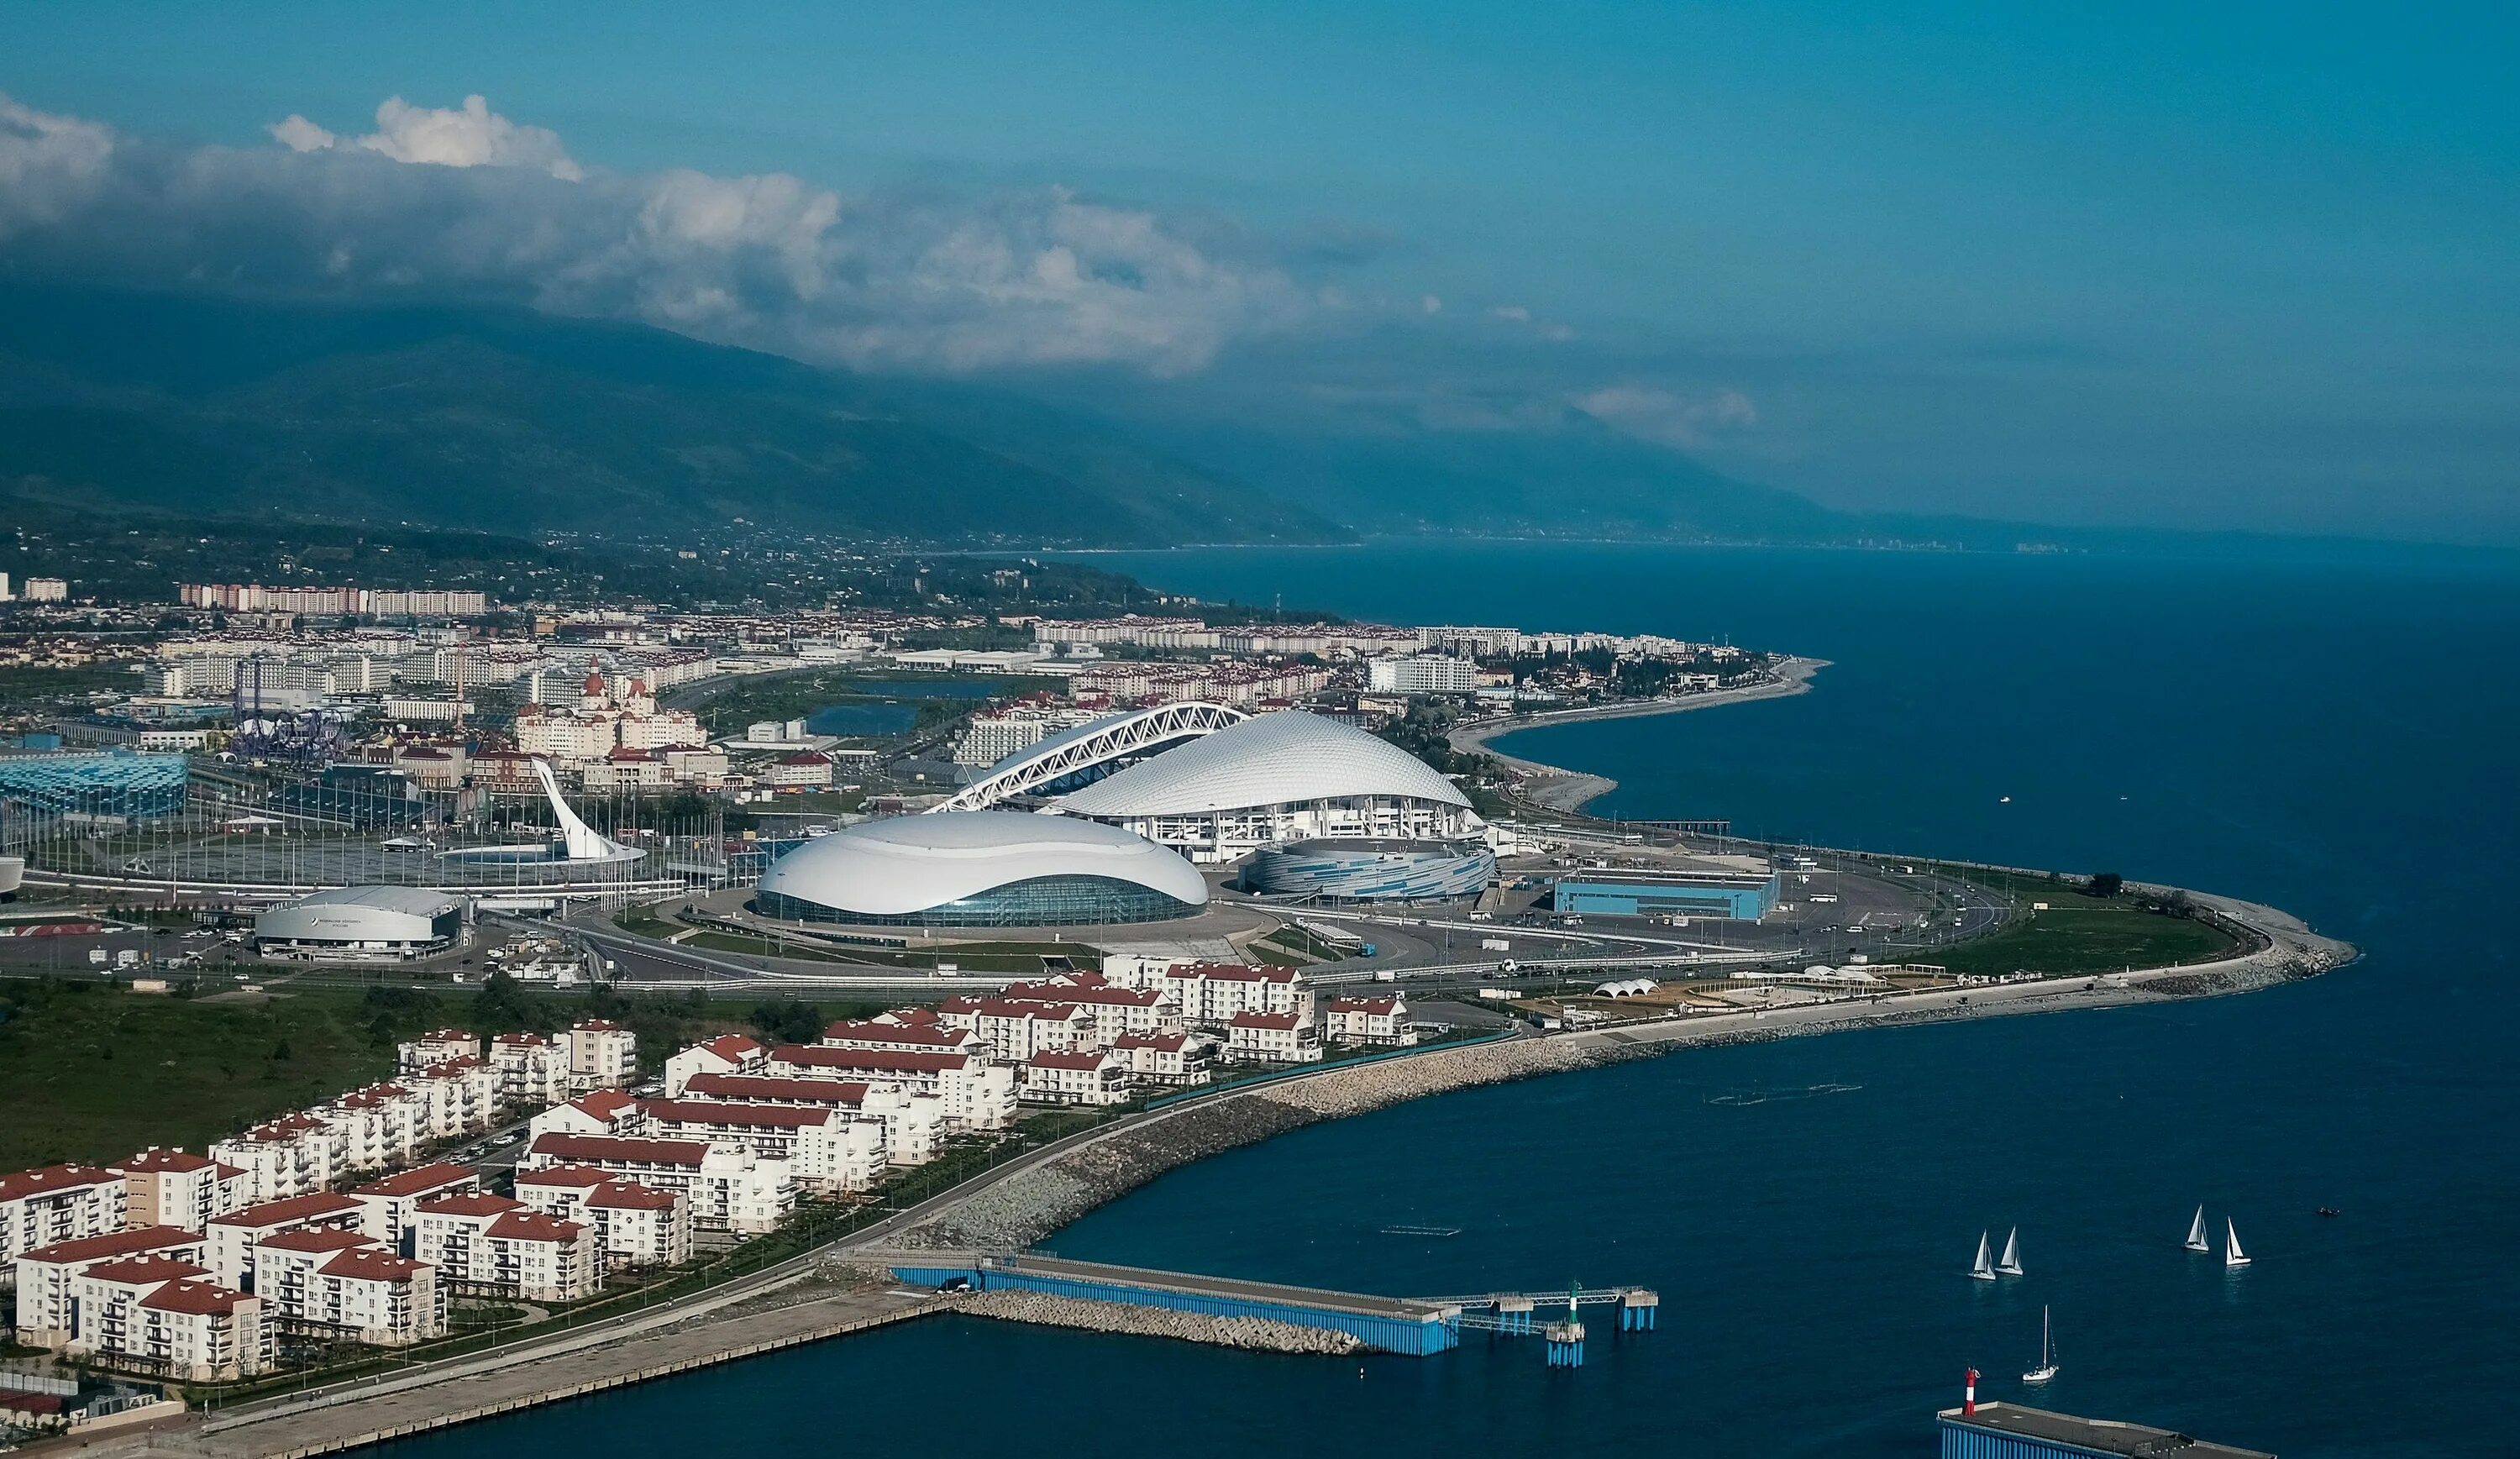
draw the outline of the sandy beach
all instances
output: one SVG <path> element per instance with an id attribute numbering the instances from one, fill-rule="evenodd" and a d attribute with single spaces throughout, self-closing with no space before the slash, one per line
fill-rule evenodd
<path id="1" fill-rule="evenodd" d="M 1511 733 L 1576 722 L 1673 714 L 1809 692 L 1812 679 L 1829 663 L 1824 659 L 1790 657 L 1779 663 L 1776 681 L 1677 698 L 1638 701 L 1471 722 L 1453 729 L 1448 736 L 1454 749 L 1467 753 L 1485 753 L 1526 776 L 1521 798 L 1543 809 L 1572 813 L 1617 786 L 1614 779 L 1517 757 L 1492 748 L 1489 742 Z"/>

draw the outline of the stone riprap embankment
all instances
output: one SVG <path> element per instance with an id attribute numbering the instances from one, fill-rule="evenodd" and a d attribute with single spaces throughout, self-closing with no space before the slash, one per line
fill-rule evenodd
<path id="1" fill-rule="evenodd" d="M 1253 1317 L 1225 1317 L 1016 1291 L 962 1294 L 946 1300 L 950 1310 L 999 1319 L 1136 1336 L 1167 1338 L 1249 1350 L 1308 1354 L 1348 1355 L 1365 1349 L 1353 1335 Z"/>

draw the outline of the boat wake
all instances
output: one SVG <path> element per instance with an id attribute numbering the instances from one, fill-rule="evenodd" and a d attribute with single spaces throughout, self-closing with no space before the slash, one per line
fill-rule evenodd
<path id="1" fill-rule="evenodd" d="M 1773 1102 L 1782 1102 L 1863 1090 L 1865 1086 L 1851 1083 L 1823 1083 L 1799 1088 L 1725 1091 L 1706 1096 L 1704 1103 L 1732 1107 L 1747 1107 Z"/>

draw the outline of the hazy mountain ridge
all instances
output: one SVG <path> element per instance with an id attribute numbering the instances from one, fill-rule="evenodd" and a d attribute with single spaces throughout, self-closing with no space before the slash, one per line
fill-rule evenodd
<path id="1" fill-rule="evenodd" d="M 1008 425 L 988 429 L 985 395 L 955 411 L 922 409 L 916 386 L 891 396 L 880 384 L 645 328 L 555 319 L 521 310 L 468 308 L 346 309 L 56 289 L 0 291 L 0 490 L 92 507 L 528 530 L 664 531 L 737 518 L 795 528 L 944 542 L 994 541 L 1147 546 L 1195 541 L 1326 542 L 1351 535 L 1328 518 L 1156 452 L 1102 424 L 1018 401 L 1002 406 Z"/>

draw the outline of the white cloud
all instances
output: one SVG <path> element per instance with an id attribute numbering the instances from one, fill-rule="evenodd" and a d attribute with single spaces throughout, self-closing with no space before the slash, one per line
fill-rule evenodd
<path id="1" fill-rule="evenodd" d="M 1656 387 L 1634 385 L 1600 387 L 1573 398 L 1572 403 L 1579 411 L 1631 435 L 1676 448 L 1701 447 L 1714 434 L 1755 425 L 1758 416 L 1753 401 L 1736 389 L 1723 388 L 1704 395 L 1692 395 Z"/>
<path id="2" fill-rule="evenodd" d="M 20 230 L 54 223 L 90 202 L 105 185 L 116 143 L 111 128 L 78 118 L 32 110 L 0 93 L 0 240 Z"/>
<path id="3" fill-rule="evenodd" d="M 1501 320 L 1527 323 L 1532 317 L 1528 308 L 1520 305 L 1501 305 L 1491 309 L 1492 316 Z"/>
<path id="4" fill-rule="evenodd" d="M 472 96 L 458 109 L 420 109 L 394 97 L 378 109 L 376 133 L 347 138 L 294 113 L 267 129 L 278 147 L 178 149 L 122 141 L 98 124 L 30 112 L 0 97 L 0 237 L 22 232 L 0 260 L 128 282 L 223 281 L 272 291 L 510 298 L 579 315 L 627 318 L 824 364 L 948 373 L 1064 364 L 1118 365 L 1165 375 L 1199 369 L 1235 339 L 1282 329 L 1320 310 L 1312 295 L 1238 236 L 1194 238 L 1156 212 L 1084 199 L 1058 189 L 955 197 L 896 191 L 846 196 L 783 173 L 726 177 L 685 169 L 632 175 L 579 167 L 554 132 L 514 122 Z"/>
<path id="5" fill-rule="evenodd" d="M 566 181 L 580 180 L 585 172 L 569 155 L 558 135 L 546 128 L 519 124 L 491 111 L 483 95 L 468 95 L 459 109 L 417 108 L 398 96 L 387 98 L 376 111 L 377 132 L 349 140 L 347 145 L 380 154 L 397 161 L 457 167 L 493 166 L 530 167 Z M 343 145 L 343 139 L 302 115 L 293 113 L 264 130 L 294 153 L 329 151 Z"/>

